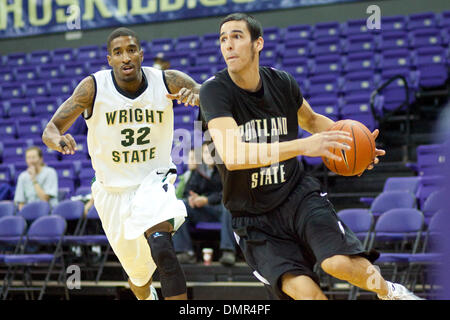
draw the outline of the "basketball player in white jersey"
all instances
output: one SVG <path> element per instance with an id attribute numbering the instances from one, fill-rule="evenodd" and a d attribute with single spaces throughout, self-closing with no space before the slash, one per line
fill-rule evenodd
<path id="1" fill-rule="evenodd" d="M 133 292 L 138 299 L 150 299 L 156 293 L 151 285 L 152 273 L 158 268 L 160 276 L 162 293 L 165 299 L 187 299 L 185 278 L 172 246 L 171 235 L 183 223 L 186 212 L 184 204 L 176 199 L 173 185 L 167 182 L 174 179 L 173 166 L 170 155 L 173 137 L 173 117 L 172 98 L 189 105 L 198 105 L 200 85 L 184 73 L 174 70 L 163 71 L 149 67 L 141 67 L 143 55 L 138 36 L 131 30 L 119 27 L 108 36 L 108 61 L 113 70 L 100 71 L 83 79 L 70 97 L 59 107 L 45 129 L 42 139 L 47 146 L 64 154 L 73 154 L 76 150 L 76 143 L 71 135 L 65 133 L 82 113 L 88 126 L 88 148 L 97 180 L 92 185 L 93 198 L 107 237 L 115 253 L 129 277 L 128 281 Z"/>

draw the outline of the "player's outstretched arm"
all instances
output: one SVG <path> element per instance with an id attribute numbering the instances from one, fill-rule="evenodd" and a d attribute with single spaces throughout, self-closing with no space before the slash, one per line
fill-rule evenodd
<path id="1" fill-rule="evenodd" d="M 78 85 L 71 96 L 58 108 L 44 130 L 42 137 L 43 142 L 50 148 L 65 154 L 73 154 L 76 149 L 76 142 L 70 134 L 64 134 L 81 114 L 87 109 L 92 107 L 95 91 L 95 84 L 93 79 L 89 76 L 82 80 Z"/>
<path id="2" fill-rule="evenodd" d="M 166 82 L 170 92 L 167 96 L 169 99 L 176 100 L 185 104 L 185 106 L 190 105 L 195 106 L 193 105 L 199 106 L 200 100 L 199 101 L 200 84 L 196 83 L 194 79 L 182 72 L 177 70 L 167 70 L 164 71 Z"/>

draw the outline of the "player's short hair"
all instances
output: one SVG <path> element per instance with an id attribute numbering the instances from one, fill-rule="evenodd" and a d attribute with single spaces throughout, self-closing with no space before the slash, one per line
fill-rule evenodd
<path id="1" fill-rule="evenodd" d="M 107 49 L 109 54 L 111 51 L 110 43 L 116 38 L 123 36 L 131 36 L 135 38 L 139 49 L 141 49 L 140 40 L 136 33 L 132 30 L 124 27 L 120 27 L 111 32 L 107 39 Z"/>
<path id="2" fill-rule="evenodd" d="M 43 154 L 42 149 L 37 146 L 31 146 L 26 149 L 25 154 L 29 152 L 30 151 L 34 150 L 37 151 L 39 158 L 43 159 Z"/>
<path id="3" fill-rule="evenodd" d="M 250 33 L 252 42 L 263 36 L 263 31 L 261 23 L 252 16 L 245 13 L 234 13 L 227 16 L 223 19 L 222 20 L 219 29 L 220 30 L 223 24 L 230 21 L 245 21 L 248 29 Z"/>

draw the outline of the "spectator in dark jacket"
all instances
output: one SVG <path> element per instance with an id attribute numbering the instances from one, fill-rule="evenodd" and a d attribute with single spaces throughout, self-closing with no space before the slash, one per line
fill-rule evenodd
<path id="1" fill-rule="evenodd" d="M 231 225 L 231 215 L 227 212 L 222 203 L 222 185 L 219 173 L 215 165 L 208 148 L 208 144 L 204 143 L 202 147 L 202 153 L 203 163 L 197 166 L 192 172 L 189 179 L 186 183 L 183 194 L 183 200 L 186 206 L 188 215 L 184 224 L 178 229 L 173 238 L 174 247 L 180 263 L 196 263 L 196 258 L 192 244 L 191 237 L 189 233 L 189 225 L 194 225 L 199 222 L 221 222 L 222 226 L 221 231 L 220 248 L 222 252 L 222 256 L 219 261 L 225 265 L 233 265 L 235 262 L 235 251 L 234 240 Z"/>

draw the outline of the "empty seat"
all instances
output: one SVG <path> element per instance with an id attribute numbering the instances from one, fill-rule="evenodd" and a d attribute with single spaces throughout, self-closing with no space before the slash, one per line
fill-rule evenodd
<path id="1" fill-rule="evenodd" d="M 221 54 L 219 49 L 214 47 L 213 48 L 203 49 L 198 50 L 195 56 L 194 57 L 195 62 L 195 66 L 203 66 L 207 65 L 212 66 L 216 65 L 220 60 L 221 58 Z"/>
<path id="2" fill-rule="evenodd" d="M 39 81 L 28 81 L 24 84 L 24 88 L 25 96 L 28 97 L 33 98 L 39 96 L 47 96 L 48 94 L 48 90 L 46 81 L 42 80 L 37 80 Z"/>
<path id="3" fill-rule="evenodd" d="M 52 62 L 55 63 L 64 63 L 72 61 L 75 59 L 75 55 L 76 49 L 66 48 L 62 48 L 60 49 L 55 49 L 52 53 Z"/>
<path id="4" fill-rule="evenodd" d="M 169 52 L 173 50 L 173 39 L 169 38 L 165 38 L 161 39 L 156 39 L 151 42 L 152 43 L 148 45 L 148 47 L 152 53 L 167 52 Z"/>
<path id="5" fill-rule="evenodd" d="M 29 56 L 28 60 L 30 65 L 34 65 L 35 66 L 43 64 L 46 64 L 51 62 L 51 54 L 49 51 L 45 50 L 41 50 L 37 51 L 34 51 L 29 54 Z"/>
<path id="6" fill-rule="evenodd" d="M 417 67 L 418 72 L 419 70 L 419 85 L 425 87 L 431 87 L 440 86 L 444 85 L 448 77 L 446 62 L 446 55 L 445 50 L 441 47 L 421 47 L 416 49 L 413 53 L 413 62 Z"/>
<path id="7" fill-rule="evenodd" d="M 335 37 L 340 35 L 340 24 L 337 22 L 326 22 L 322 23 L 317 23 L 314 28 L 313 37 L 314 39 L 325 37 Z"/>
<path id="8" fill-rule="evenodd" d="M 416 208 L 416 198 L 414 194 L 408 191 L 384 191 L 376 197 L 371 205 L 370 210 L 375 217 L 379 216 L 385 212 L 392 209 L 405 208 Z"/>
<path id="9" fill-rule="evenodd" d="M 39 78 L 39 70 L 34 66 L 25 66 L 21 67 L 16 67 L 15 72 L 15 77 L 16 81 L 20 81 L 35 80 Z"/>
<path id="10" fill-rule="evenodd" d="M 408 48 L 408 34 L 404 31 L 391 31 L 389 32 L 385 32 L 381 33 L 380 39 L 377 42 L 377 49 L 381 51 L 388 50 L 386 49 L 391 49 Z"/>
<path id="11" fill-rule="evenodd" d="M 200 37 L 198 36 L 193 35 L 191 36 L 185 36 L 179 37 L 176 41 L 175 48 L 174 46 L 175 51 L 184 51 L 189 52 L 193 50 L 195 50 L 200 47 Z"/>
<path id="12" fill-rule="evenodd" d="M 344 43 L 345 44 L 344 49 L 344 50 L 349 53 L 358 52 L 364 51 L 362 52 L 371 52 L 375 51 L 376 47 L 375 36 L 371 35 L 373 34 L 369 34 L 363 33 L 365 34 L 353 34 L 349 35 L 347 39 Z"/>
<path id="13" fill-rule="evenodd" d="M 12 99 L 4 103 L 5 109 L 7 116 L 11 118 L 24 117 L 29 117 L 33 115 L 33 110 L 32 101 L 29 99 Z"/>
<path id="14" fill-rule="evenodd" d="M 344 63 L 344 67 L 343 67 L 346 72 L 354 72 L 368 70 L 372 70 L 373 73 L 377 67 L 377 57 L 371 52 L 352 52 L 347 55 L 347 57 L 342 60 Z"/>
<path id="15" fill-rule="evenodd" d="M 286 28 L 285 37 L 285 42 L 287 43 L 292 41 L 293 40 L 297 40 L 301 39 L 303 40 L 307 40 L 311 38 L 314 30 L 310 25 L 293 25 Z"/>
<path id="16" fill-rule="evenodd" d="M 330 54 L 338 54 L 341 52 L 342 48 L 342 40 L 338 37 L 320 37 L 322 38 L 318 38 L 313 42 L 311 42 L 310 49 L 310 54 L 314 56 Z"/>
<path id="17" fill-rule="evenodd" d="M 437 26 L 437 22 L 436 15 L 432 12 L 428 12 L 424 13 L 412 14 L 409 17 L 407 26 L 409 30 L 435 27 Z"/>
<path id="18" fill-rule="evenodd" d="M 94 45 L 89 45 L 91 46 L 82 46 L 78 48 L 77 56 L 77 60 L 81 62 L 85 62 L 94 59 L 100 58 L 101 56 L 99 47 Z"/>
<path id="19" fill-rule="evenodd" d="M 441 46 L 442 44 L 441 30 L 436 28 L 427 28 L 425 29 L 414 30 L 409 33 L 409 40 L 411 47 L 415 48 L 427 46 Z"/>
<path id="20" fill-rule="evenodd" d="M 405 16 L 401 15 L 395 15 L 397 16 L 393 16 L 383 17 L 382 16 L 381 21 L 383 32 L 388 31 L 397 31 L 406 30 L 407 26 L 407 19 Z"/>
<path id="21" fill-rule="evenodd" d="M 340 55 L 324 55 L 315 57 L 312 61 L 312 66 L 311 71 L 314 75 L 325 74 L 336 74 L 338 77 L 342 70 L 342 63 Z"/>
<path id="22" fill-rule="evenodd" d="M 212 48 L 216 49 L 220 48 L 219 35 L 218 33 L 209 33 L 202 36 L 202 39 L 200 44 L 202 49 L 208 49 Z"/>
<path id="23" fill-rule="evenodd" d="M 308 60 L 304 57 L 298 57 L 294 58 L 289 58 L 283 59 L 282 64 L 282 66 L 283 70 L 289 73 L 295 77 L 295 78 L 300 77 L 304 77 L 304 78 L 309 74 L 308 67 Z"/>

